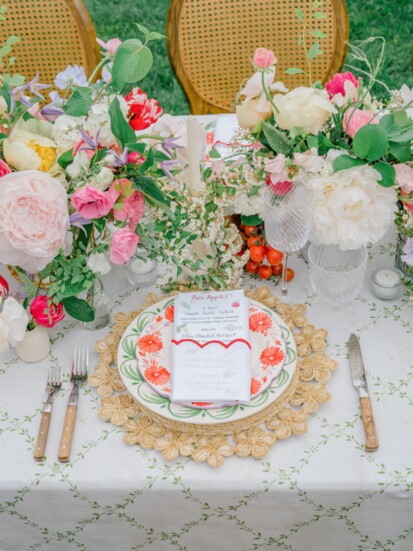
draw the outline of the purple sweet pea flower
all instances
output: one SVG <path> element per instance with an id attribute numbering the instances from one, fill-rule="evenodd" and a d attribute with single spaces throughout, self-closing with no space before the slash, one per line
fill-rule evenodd
<path id="1" fill-rule="evenodd" d="M 117 167 L 122 167 L 127 164 L 128 151 L 129 151 L 127 147 L 124 147 L 123 151 L 122 151 L 121 155 L 119 155 L 114 151 L 110 151 L 110 153 L 109 154 L 114 156 L 115 160 L 111 165 Z"/>
<path id="2" fill-rule="evenodd" d="M 39 76 L 38 72 L 35 77 L 26 85 L 29 91 L 29 92 L 43 100 L 44 98 L 40 93 L 41 90 L 49 88 L 50 86 L 46 84 L 42 84 L 38 83 Z"/>
<path id="3" fill-rule="evenodd" d="M 87 235 L 86 231 L 85 226 L 90 224 L 92 222 L 91 221 L 84 218 L 78 213 L 76 212 L 70 216 L 69 221 L 71 226 L 74 226 L 79 228 Z"/>
<path id="4" fill-rule="evenodd" d="M 21 103 L 27 107 L 33 107 L 29 97 L 25 95 L 24 91 L 25 92 L 28 86 L 27 84 L 21 86 L 13 88 L 9 92 L 11 99 L 10 113 L 12 113 L 17 102 Z"/>
<path id="5" fill-rule="evenodd" d="M 407 241 L 403 249 L 403 251 L 405 254 L 401 256 L 401 258 L 404 262 L 410 266 L 413 266 L 413 237 L 410 237 Z"/>
<path id="6" fill-rule="evenodd" d="M 161 168 L 162 170 L 169 180 L 173 181 L 174 179 L 173 175 L 172 174 L 169 169 L 171 169 L 180 161 L 173 160 L 169 160 L 167 161 L 163 161 L 161 164 Z"/>
<path id="7" fill-rule="evenodd" d="M 163 140 L 162 145 L 163 148 L 168 155 L 172 156 L 173 149 L 183 148 L 183 146 L 179 145 L 174 141 L 181 138 L 179 136 L 177 137 L 171 138 L 167 138 Z"/>
<path id="8" fill-rule="evenodd" d="M 82 130 L 80 132 L 83 139 L 86 144 L 85 146 L 80 147 L 78 151 L 84 151 L 82 150 L 89 151 L 94 151 L 98 149 L 99 145 L 99 136 L 101 131 L 100 127 L 93 139 L 86 133 Z"/>

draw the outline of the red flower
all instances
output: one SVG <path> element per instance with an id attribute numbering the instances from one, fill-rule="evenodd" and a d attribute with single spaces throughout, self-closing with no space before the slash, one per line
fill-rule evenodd
<path id="1" fill-rule="evenodd" d="M 172 323 L 174 322 L 174 305 L 171 305 L 167 307 L 165 311 L 165 319 Z"/>
<path id="2" fill-rule="evenodd" d="M 10 168 L 6 162 L 0 159 L 0 177 L 2 177 L 12 172 Z"/>
<path id="3" fill-rule="evenodd" d="M 260 357 L 261 362 L 266 366 L 273 366 L 283 361 L 284 357 L 284 353 L 280 348 L 276 347 L 268 347 L 263 350 Z"/>
<path id="4" fill-rule="evenodd" d="M 34 298 L 30 306 L 30 313 L 37 324 L 49 328 L 54 326 L 60 321 L 64 319 L 65 314 L 61 303 L 56 304 L 52 302 L 50 298 L 40 295 Z"/>
<path id="5" fill-rule="evenodd" d="M 266 314 L 262 313 L 257 313 L 250 316 L 249 323 L 249 329 L 255 332 L 260 332 L 264 334 L 270 329 L 272 325 L 272 321 L 271 317 Z"/>
<path id="6" fill-rule="evenodd" d="M 170 378 L 169 372 L 164 368 L 158 364 L 154 363 L 143 372 L 147 381 L 158 386 L 161 386 L 168 382 Z"/>
<path id="7" fill-rule="evenodd" d="M 350 81 L 358 89 L 358 82 L 355 76 L 350 72 L 346 72 L 342 73 L 337 73 L 333 76 L 331 80 L 326 83 L 325 88 L 329 95 L 330 100 L 335 94 L 341 94 L 344 98 L 346 94 L 344 85 L 346 81 Z"/>
<path id="8" fill-rule="evenodd" d="M 0 297 L 4 297 L 4 298 L 8 295 L 9 289 L 9 287 L 7 282 L 0 274 Z"/>
<path id="9" fill-rule="evenodd" d="M 259 391 L 262 385 L 261 381 L 258 380 L 254 378 L 252 378 L 251 381 L 250 393 L 253 397 Z"/>
<path id="10" fill-rule="evenodd" d="M 130 119 L 129 122 L 131 127 L 135 130 L 142 130 L 147 128 L 157 121 L 163 111 L 156 100 L 152 99 L 148 99 L 147 94 L 143 92 L 140 88 L 135 88 L 124 98 L 130 107 L 129 114 Z"/>
<path id="11" fill-rule="evenodd" d="M 161 339 L 158 334 L 150 334 L 140 338 L 138 341 L 137 345 L 140 350 L 148 353 L 153 352 L 157 352 L 163 349 L 163 344 Z"/>

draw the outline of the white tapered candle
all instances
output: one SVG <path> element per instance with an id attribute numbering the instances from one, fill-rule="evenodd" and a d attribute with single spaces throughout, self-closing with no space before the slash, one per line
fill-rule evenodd
<path id="1" fill-rule="evenodd" d="M 201 155 L 204 148 L 203 146 L 203 142 L 205 138 L 205 133 L 200 123 L 193 117 L 189 116 L 187 120 L 188 161 L 188 170 L 189 190 L 192 196 L 202 196 L 204 189 L 204 183 L 202 179 L 200 163 Z"/>

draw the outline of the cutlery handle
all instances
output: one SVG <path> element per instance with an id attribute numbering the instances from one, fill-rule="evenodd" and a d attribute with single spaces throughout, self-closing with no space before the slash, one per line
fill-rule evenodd
<path id="1" fill-rule="evenodd" d="M 43 412 L 41 418 L 35 449 L 34 454 L 34 459 L 37 461 L 41 461 L 44 457 L 51 417 L 51 412 Z"/>
<path id="2" fill-rule="evenodd" d="M 360 400 L 362 418 L 365 430 L 366 436 L 366 443 L 365 447 L 366 451 L 372 452 L 378 449 L 379 445 L 378 437 L 372 408 L 371 402 L 369 397 L 361 397 Z"/>
<path id="3" fill-rule="evenodd" d="M 77 410 L 77 405 L 68 405 L 67 407 L 60 443 L 58 453 L 58 457 L 59 461 L 64 462 L 69 461 L 70 454 L 75 423 Z"/>

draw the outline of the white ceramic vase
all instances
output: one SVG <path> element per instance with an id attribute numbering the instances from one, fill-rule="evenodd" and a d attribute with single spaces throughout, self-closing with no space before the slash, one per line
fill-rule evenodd
<path id="1" fill-rule="evenodd" d="M 45 358 L 50 351 L 50 339 L 46 328 L 38 325 L 31 331 L 26 331 L 24 338 L 15 347 L 17 354 L 22 361 L 30 363 L 37 362 Z"/>

